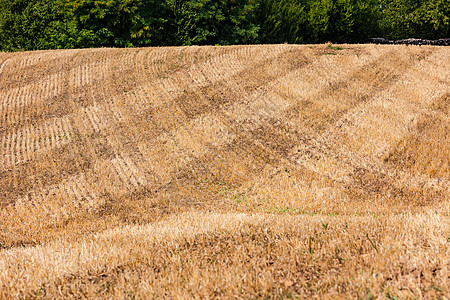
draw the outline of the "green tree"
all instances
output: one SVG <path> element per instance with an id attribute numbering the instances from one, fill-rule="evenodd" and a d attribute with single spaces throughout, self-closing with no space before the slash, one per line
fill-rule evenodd
<path id="1" fill-rule="evenodd" d="M 378 22 L 380 15 L 380 7 L 378 1 L 374 0 L 313 0 L 309 2 L 308 17 L 308 35 L 309 37 L 308 42 L 323 42 L 327 41 L 338 42 L 364 42 L 368 37 L 373 36 L 378 34 Z"/>
<path id="2" fill-rule="evenodd" d="M 42 49 L 52 49 L 82 47 L 94 46 L 95 38 L 91 31 L 78 30 L 76 25 L 59 12 L 59 7 L 55 1 L 51 0 L 2 0 L 0 3 L 0 50 L 5 51 L 35 50 Z"/>
<path id="3" fill-rule="evenodd" d="M 164 0 L 61 0 L 57 0 L 62 14 L 67 15 L 76 23 L 78 28 L 89 31 L 94 33 L 96 37 L 96 46 L 112 46 L 123 47 L 140 46 L 161 45 L 165 43 L 164 34 L 164 25 L 166 21 L 166 6 Z"/>
<path id="4" fill-rule="evenodd" d="M 302 1 L 296 0 L 262 0 L 259 9 L 260 35 L 260 41 L 263 43 L 281 43 L 285 42 L 292 43 L 302 43 L 305 39 L 307 23 L 308 19 L 307 20 L 306 0 Z"/>
<path id="5" fill-rule="evenodd" d="M 415 38 L 425 38 L 429 39 L 446 38 L 450 37 L 450 1 L 446 0 L 381 0 L 381 4 L 383 13 L 380 21 L 380 25 L 386 38 L 398 39 L 414 37 Z"/>
<path id="6" fill-rule="evenodd" d="M 255 13 L 258 3 L 254 0 L 223 0 L 219 1 L 213 0 L 166 0 L 171 12 L 171 30 L 169 30 L 172 34 L 171 39 L 174 44 L 183 45 L 228 44 L 245 44 L 257 42 L 259 26 L 256 23 Z"/>
<path id="7" fill-rule="evenodd" d="M 336 42 L 362 42 L 371 36 L 377 35 L 378 31 L 378 21 L 381 13 L 379 4 L 377 0 L 261 0 L 259 19 L 261 28 L 260 33 L 260 40 L 265 43 L 278 43 L 282 42 L 297 43 L 311 43 L 331 41 Z"/>

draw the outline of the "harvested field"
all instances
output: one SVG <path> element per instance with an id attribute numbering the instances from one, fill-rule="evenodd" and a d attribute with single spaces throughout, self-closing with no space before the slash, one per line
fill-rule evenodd
<path id="1" fill-rule="evenodd" d="M 336 298 L 450 298 L 450 51 L 448 47 L 389 45 L 301 45 L 267 46 L 195 47 L 45 51 L 22 53 L 0 53 L 0 298 Z"/>

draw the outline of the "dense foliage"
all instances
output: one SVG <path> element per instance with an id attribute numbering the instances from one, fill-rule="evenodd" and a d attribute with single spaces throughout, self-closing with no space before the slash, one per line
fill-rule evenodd
<path id="1" fill-rule="evenodd" d="M 171 31 L 173 44 L 181 44 L 185 45 L 200 44 L 242 44 L 255 43 L 257 40 L 259 27 L 255 22 L 255 10 L 259 4 L 254 0 L 223 0 L 219 1 L 213 0 L 166 0 L 171 13 Z"/>
<path id="2" fill-rule="evenodd" d="M 167 21 L 166 4 L 160 0 L 104 0 L 100 1 L 94 0 L 58 0 L 62 14 L 68 17 L 70 21 L 75 21 L 78 28 L 92 32 L 96 39 L 97 46 L 116 46 L 121 47 L 142 46 L 156 44 L 161 44 L 163 40 L 164 25 Z"/>
<path id="3" fill-rule="evenodd" d="M 356 42 L 363 41 L 368 37 L 378 34 L 378 21 L 380 17 L 380 7 L 378 1 L 372 0 L 266 0 L 262 1 L 260 19 L 261 29 L 260 33 L 261 41 L 265 43 L 277 43 L 281 42 L 298 43 L 304 42 L 311 43 L 328 41 L 341 42 Z"/>
<path id="4" fill-rule="evenodd" d="M 362 0 L 321 0 L 317 1 L 310 1 L 309 6 L 308 22 L 310 34 L 310 42 L 330 41 L 341 42 L 355 42 L 364 41 L 367 37 L 377 35 L 377 25 L 379 17 L 379 10 L 378 1 L 370 0 L 360 1 Z"/>
<path id="5" fill-rule="evenodd" d="M 446 0 L 380 0 L 383 13 L 383 17 L 381 20 L 380 25 L 387 38 L 397 39 L 410 37 L 431 39 L 444 38 L 450 37 L 450 1 Z"/>
<path id="6" fill-rule="evenodd" d="M 261 42 L 264 43 L 281 43 L 285 42 L 292 43 L 299 43 L 304 42 L 304 37 L 306 34 L 308 13 L 305 8 L 306 0 L 267 0 L 265 1 L 261 1 L 259 12 L 259 21 L 261 28 L 259 33 Z"/>
<path id="7" fill-rule="evenodd" d="M 96 47 L 117 47 L 210 44 L 292 43 L 343 42 L 363 42 L 369 37 L 382 36 L 393 39 L 413 37 L 437 39 L 450 36 L 450 1 L 443 0 L 217 0 L 0 0 L 0 51 Z"/>
<path id="8" fill-rule="evenodd" d="M 96 45 L 95 37 L 91 31 L 80 29 L 74 21 L 67 18 L 59 12 L 57 3 L 52 0 L 2 0 L 0 3 L 0 50 L 9 51 L 43 49 L 76 48 L 74 47 L 91 47 Z"/>

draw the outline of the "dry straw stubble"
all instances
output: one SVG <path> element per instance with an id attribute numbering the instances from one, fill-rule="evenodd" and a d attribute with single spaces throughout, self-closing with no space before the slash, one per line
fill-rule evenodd
<path id="1" fill-rule="evenodd" d="M 189 297 L 355 297 L 448 298 L 449 233 L 449 66 L 450 52 L 447 48 L 367 45 L 344 45 L 330 55 L 326 45 L 306 46 L 275 45 L 269 46 L 199 47 L 123 49 L 100 49 L 0 54 L 0 266 L 0 297 L 144 297 L 184 298 Z"/>

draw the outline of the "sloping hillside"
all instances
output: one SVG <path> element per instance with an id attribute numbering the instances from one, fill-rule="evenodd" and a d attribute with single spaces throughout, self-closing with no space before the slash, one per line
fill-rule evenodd
<path id="1" fill-rule="evenodd" d="M 449 47 L 372 45 L 256 46 L 72 50 L 0 54 L 0 298 L 21 297 L 166 297 L 170 298 L 203 297 L 344 297 L 449 297 L 450 233 L 450 51 Z"/>

